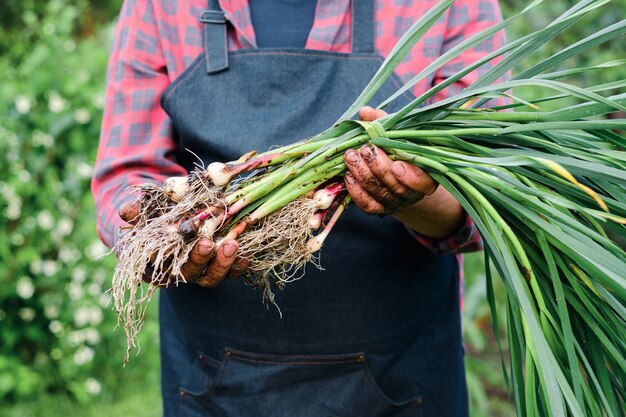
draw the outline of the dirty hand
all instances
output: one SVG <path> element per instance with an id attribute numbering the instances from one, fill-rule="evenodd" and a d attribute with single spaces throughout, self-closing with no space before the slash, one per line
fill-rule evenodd
<path id="1" fill-rule="evenodd" d="M 367 144 L 357 150 L 351 149 L 346 152 L 344 157 L 348 170 L 345 176 L 346 187 L 356 205 L 364 211 L 370 214 L 393 214 L 404 210 L 421 200 L 425 196 L 435 193 L 438 184 L 423 170 L 413 165 L 403 161 L 393 161 L 379 148 L 373 145 Z M 364 121 L 372 121 L 387 115 L 384 111 L 365 106 L 359 113 L 360 119 Z"/>
<path id="2" fill-rule="evenodd" d="M 346 188 L 355 204 L 368 214 L 392 214 L 399 220 L 414 230 L 430 237 L 440 238 L 449 236 L 461 227 L 465 218 L 465 212 L 457 201 L 422 169 L 403 161 L 392 161 L 384 151 L 374 145 L 368 144 L 357 150 L 347 150 L 344 156 L 348 171 L 345 176 Z M 387 115 L 384 111 L 364 106 L 359 113 L 360 119 L 364 121 L 372 121 Z"/>
<path id="3" fill-rule="evenodd" d="M 197 242 L 189 255 L 189 259 L 184 265 L 181 270 L 186 281 L 195 283 L 207 287 L 213 287 L 217 285 L 226 277 L 230 275 L 240 275 L 246 268 L 246 261 L 236 256 L 239 245 L 236 240 L 228 240 L 224 242 L 216 250 L 214 241 L 205 239 Z M 140 203 L 138 199 L 127 203 L 121 206 L 118 212 L 121 218 L 126 222 L 131 224 L 135 224 L 140 208 Z M 151 282 L 151 265 L 147 266 L 144 281 Z M 162 287 L 166 287 L 170 282 L 161 282 L 152 284 Z"/>

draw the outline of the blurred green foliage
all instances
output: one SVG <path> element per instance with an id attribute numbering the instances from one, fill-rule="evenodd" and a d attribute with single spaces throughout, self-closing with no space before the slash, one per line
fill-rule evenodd
<path id="1" fill-rule="evenodd" d="M 108 24 L 118 12 L 123 0 L 67 0 L 63 1 L 35 0 L 3 0 L 0 9 L 0 56 L 6 57 L 8 55 L 15 60 L 19 60 L 29 53 L 30 48 L 57 30 L 59 25 L 64 27 L 60 29 L 64 31 L 70 30 L 71 39 L 80 39 L 92 36 L 104 24 Z M 51 9 L 63 9 L 59 14 L 58 10 L 51 13 Z M 48 19 L 52 16 L 60 18 L 60 20 Z"/>
<path id="2" fill-rule="evenodd" d="M 526 68 L 549 56 L 561 51 L 588 36 L 595 34 L 605 28 L 626 18 L 626 0 L 611 0 L 610 3 L 586 15 L 565 32 L 561 34 L 539 49 L 524 62 L 520 68 Z M 510 39 L 517 39 L 531 32 L 545 28 L 548 24 L 578 2 L 577 0 L 544 0 L 542 4 L 530 11 L 527 15 L 514 21 L 507 29 Z M 596 66 L 613 61 L 626 59 L 623 36 L 611 42 L 606 42 L 591 49 L 584 54 L 571 58 L 552 71 Z M 586 87 L 589 87 L 614 81 L 626 79 L 626 64 L 623 64 L 609 68 L 601 68 L 564 79 L 563 81 Z M 511 16 L 522 9 L 531 0 L 500 0 L 502 10 L 505 17 Z M 527 100 L 545 93 L 531 88 L 526 88 L 522 91 L 517 90 L 513 93 Z M 545 110 L 554 110 L 563 106 L 562 102 L 556 101 L 551 103 L 545 103 L 540 106 Z M 616 90 L 608 90 L 605 95 L 617 94 Z"/>
<path id="3" fill-rule="evenodd" d="M 142 336 L 143 344 L 141 355 L 122 368 L 125 338 L 121 332 L 113 332 L 117 320 L 109 305 L 108 287 L 115 260 L 113 256 L 99 258 L 107 252 L 95 234 L 95 213 L 89 189 L 89 183 L 96 151 L 102 110 L 106 61 L 112 37 L 112 22 L 122 0 L 3 0 L 0 15 L 0 113 L 0 317 L 0 405 L 39 398 L 10 415 L 73 415 L 73 402 L 111 403 L 120 398 L 120 392 L 138 381 L 147 385 L 147 393 L 131 389 L 141 400 L 127 402 L 129 408 L 117 408 L 99 412 L 96 404 L 79 415 L 151 415 L 136 410 L 158 410 L 158 348 L 154 308 Z M 481 255 L 468 256 L 464 323 L 467 351 L 467 366 L 472 415 L 481 416 L 513 415 L 513 410 L 502 376 L 501 363 L 490 319 Z M 537 53 L 537 57 L 549 55 L 625 17 L 626 0 L 613 0 L 612 5 L 589 17 Z M 509 30 L 510 38 L 516 38 L 532 29 L 540 28 L 575 2 L 571 0 L 551 0 L 527 17 L 514 23 Z M 571 60 L 563 68 L 594 65 L 624 57 L 623 42 L 618 41 L 595 48 L 584 57 Z M 626 78 L 626 68 L 618 67 L 594 72 L 570 82 L 588 86 Z M 527 2 L 502 0 L 504 15 L 508 16 Z M 505 319 L 500 317 L 500 335 L 505 333 Z M 520 96 L 531 100 L 533 92 L 525 91 Z M 503 291 L 498 281 L 495 292 Z M 506 356 L 506 337 L 502 341 Z"/>
<path id="4" fill-rule="evenodd" d="M 8 2 L 8 9 L 18 23 L 2 28 L 11 35 L 0 35 L 2 47 L 10 51 L 0 56 L 0 74 L 4 75 L 0 88 L 0 263 L 0 400 L 15 401 L 33 398 L 47 392 L 70 393 L 75 400 L 84 402 L 119 382 L 125 342 L 119 333 L 113 333 L 117 320 L 109 305 L 110 276 L 115 262 L 114 256 L 101 257 L 109 252 L 95 234 L 95 213 L 89 187 L 97 145 L 104 98 L 103 94 L 107 56 L 112 39 L 110 25 L 97 30 L 98 34 L 82 39 L 78 36 L 85 13 L 95 13 L 86 2 L 53 1 Z M 140 372 L 158 372 L 155 348 L 152 355 L 154 371 L 144 369 Z M 153 330 L 150 337 L 154 342 L 156 337 Z"/>

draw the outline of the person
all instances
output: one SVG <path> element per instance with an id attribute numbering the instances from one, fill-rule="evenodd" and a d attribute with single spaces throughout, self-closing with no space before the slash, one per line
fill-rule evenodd
<path id="1" fill-rule="evenodd" d="M 261 295 L 245 286 L 242 279 L 224 277 L 245 267 L 245 260 L 237 258 L 238 242 L 226 241 L 217 251 L 212 241 L 199 241 L 184 269 L 189 283 L 160 289 L 159 309 L 163 412 L 164 416 L 467 416 L 467 404 L 460 319 L 460 252 L 477 248 L 481 244 L 475 227 L 456 200 L 419 168 L 402 162 L 393 162 L 378 148 L 367 146 L 344 154 L 348 169 L 344 182 L 357 207 L 349 209 L 325 243 L 320 259 L 325 271 L 307 268 L 305 276 L 275 294 L 283 316 L 261 302 Z M 137 206 L 125 187 L 188 173 L 199 162 L 230 161 L 253 149 L 261 151 L 313 135 L 331 125 L 358 95 L 406 29 L 435 2 L 431 0 L 303 0 L 299 1 L 125 0 L 121 13 L 109 66 L 106 101 L 100 144 L 92 187 L 98 210 L 98 233 L 107 245 L 115 246 L 119 227 L 125 225 L 116 210 L 124 206 L 127 221 Z M 501 19 L 497 0 L 458 0 L 406 57 L 370 103 L 374 107 L 449 47 Z M 458 57 L 398 99 L 387 111 L 394 111 L 434 84 L 504 43 L 502 32 Z M 475 71 L 439 95 L 438 99 L 471 83 L 478 75 Z M 374 120 L 385 113 L 368 106 L 359 112 L 363 120 Z"/>

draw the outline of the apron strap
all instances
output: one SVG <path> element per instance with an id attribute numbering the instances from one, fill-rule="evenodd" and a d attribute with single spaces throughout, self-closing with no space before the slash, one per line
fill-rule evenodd
<path id="1" fill-rule="evenodd" d="M 204 29 L 203 34 L 204 51 L 207 73 L 211 74 L 219 72 L 228 68 L 228 49 L 226 20 L 225 15 L 220 6 L 218 0 L 209 0 L 208 9 L 202 12 L 199 19 L 203 24 Z"/>
<path id="2" fill-rule="evenodd" d="M 228 51 L 226 17 L 219 4 L 218 0 L 209 0 L 208 9 L 202 12 L 199 19 L 203 24 L 203 37 L 205 60 L 208 75 L 227 69 L 229 65 L 228 58 Z M 375 9 L 374 0 L 352 0 L 352 53 L 374 53 L 374 17 Z"/>
<path id="3" fill-rule="evenodd" d="M 375 29 L 374 30 L 375 18 L 375 0 L 352 0 L 352 53 L 373 53 L 374 49 Z"/>

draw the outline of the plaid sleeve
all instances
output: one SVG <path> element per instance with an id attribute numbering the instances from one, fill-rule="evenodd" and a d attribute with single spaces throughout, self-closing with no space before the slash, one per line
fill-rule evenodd
<path id="1" fill-rule="evenodd" d="M 456 233 L 449 237 L 444 239 L 436 239 L 427 237 L 420 234 L 409 228 L 406 228 L 412 236 L 421 244 L 430 250 L 434 255 L 443 255 L 453 253 L 462 253 L 483 250 L 482 240 L 475 224 L 469 215 L 467 215 L 464 224 Z"/>
<path id="2" fill-rule="evenodd" d="M 161 95 L 170 82 L 159 38 L 159 34 L 151 0 L 126 0 L 122 8 L 108 67 L 105 106 L 99 146 L 92 187 L 97 209 L 97 231 L 104 243 L 111 247 L 117 242 L 117 230 L 123 223 L 116 211 L 125 202 L 136 198 L 127 191 L 128 186 L 149 182 L 159 183 L 168 176 L 185 175 L 186 171 L 173 160 L 177 147 L 170 122 L 159 103 Z"/>
<path id="3" fill-rule="evenodd" d="M 457 0 L 452 6 L 447 17 L 447 25 L 442 46 L 442 53 L 446 52 L 467 38 L 502 21 L 500 8 L 497 0 Z M 433 253 L 438 255 L 478 251 L 483 249 L 483 243 L 477 228 L 470 216 L 466 215 L 465 223 L 454 235 L 444 239 L 433 239 L 411 231 L 413 236 Z M 501 31 L 461 54 L 438 70 L 433 81 L 436 85 L 452 75 L 501 47 L 506 43 L 505 31 Z M 434 101 L 439 101 L 459 92 L 474 82 L 497 63 L 499 58 L 480 67 L 438 94 Z M 504 100 L 498 99 L 489 101 L 488 106 L 504 104 Z M 508 79 L 508 74 L 502 78 Z"/>
<path id="4" fill-rule="evenodd" d="M 456 0 L 451 7 L 447 16 L 447 24 L 442 44 L 442 53 L 446 52 L 468 38 L 503 21 L 498 0 Z M 438 84 L 459 71 L 505 45 L 506 41 L 506 34 L 502 29 L 492 37 L 485 40 L 464 52 L 440 68 L 435 75 L 434 84 Z M 458 93 L 476 81 L 502 59 L 497 58 L 480 67 L 438 94 L 435 101 L 441 100 Z M 508 74 L 501 79 L 508 79 Z"/>

